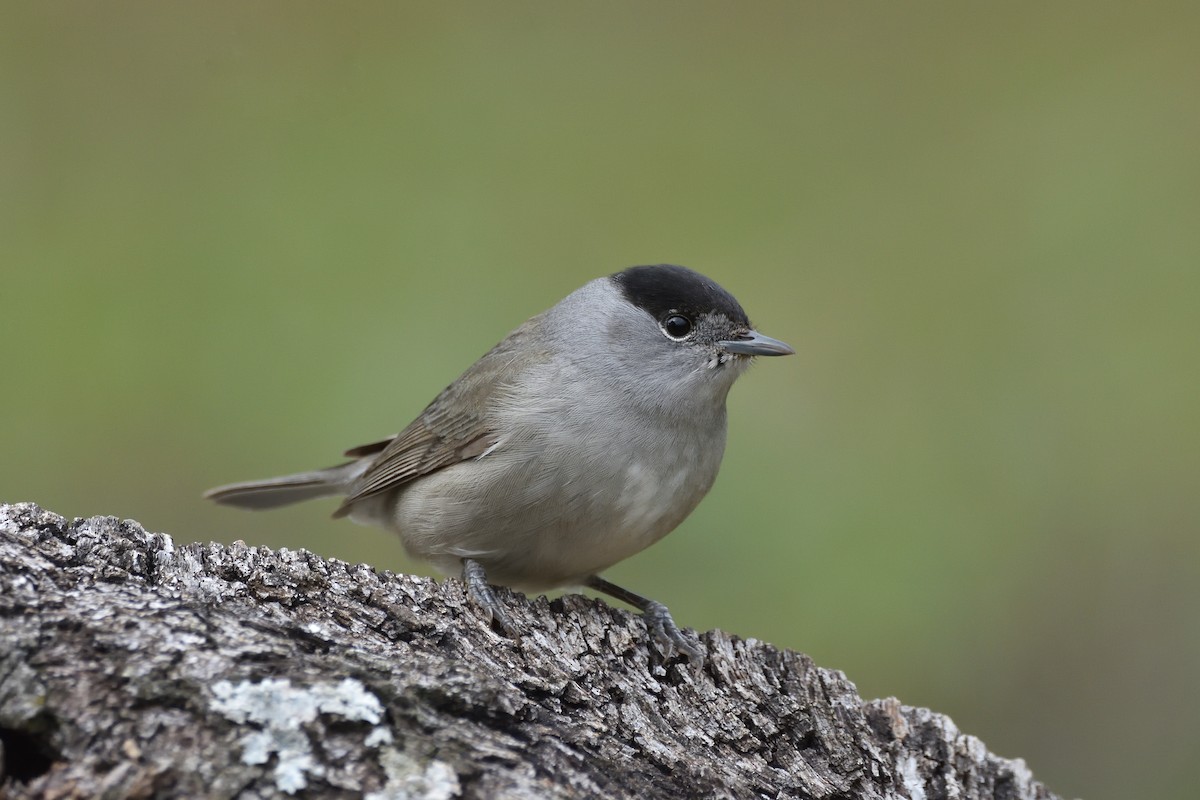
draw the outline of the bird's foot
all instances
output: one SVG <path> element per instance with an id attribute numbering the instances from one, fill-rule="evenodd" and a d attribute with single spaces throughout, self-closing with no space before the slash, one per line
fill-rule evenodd
<path id="1" fill-rule="evenodd" d="M 463 558 L 462 576 L 469 595 L 485 614 L 489 623 L 506 636 L 515 639 L 519 638 L 516 628 L 512 623 L 500 602 L 492 585 L 488 583 L 485 568 L 478 562 L 471 559 Z"/>
<path id="2" fill-rule="evenodd" d="M 666 660 L 672 658 L 677 651 L 682 652 L 690 662 L 699 663 L 703 658 L 703 650 L 679 629 L 666 606 L 656 601 L 648 601 L 643 609 L 643 619 L 651 637 Z"/>

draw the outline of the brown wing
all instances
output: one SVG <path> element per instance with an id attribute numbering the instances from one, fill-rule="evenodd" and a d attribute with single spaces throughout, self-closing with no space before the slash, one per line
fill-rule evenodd
<path id="1" fill-rule="evenodd" d="M 351 487 L 351 492 L 335 512 L 333 517 L 342 517 L 349 513 L 353 504 L 362 499 L 402 485 L 414 479 L 463 460 L 480 455 L 497 440 L 495 436 L 475 415 L 462 415 L 449 419 L 437 414 L 436 409 L 429 409 L 385 446 L 367 470 Z M 361 450 L 372 446 L 354 449 Z"/>
<path id="2" fill-rule="evenodd" d="M 511 382 L 518 368 L 514 356 L 541 318 L 533 317 L 483 357 L 447 388 L 407 427 L 393 438 L 353 448 L 346 455 L 362 457 L 378 453 L 373 462 L 351 487 L 348 495 L 333 517 L 346 516 L 357 501 L 401 486 L 417 478 L 456 463 L 479 456 L 498 441 L 499 433 L 491 428 L 487 413 L 493 396 Z"/>

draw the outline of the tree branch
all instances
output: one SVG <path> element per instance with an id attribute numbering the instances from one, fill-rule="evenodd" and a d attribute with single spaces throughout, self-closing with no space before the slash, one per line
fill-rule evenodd
<path id="1" fill-rule="evenodd" d="M 0 797 L 277 797 L 290 793 L 326 797 L 578 797 L 1013 798 L 1053 798 L 1021 762 L 998 758 L 943 716 L 891 700 L 864 702 L 842 673 L 819 668 L 804 655 L 715 631 L 701 635 L 705 663 L 665 662 L 647 649 L 644 626 L 636 616 L 580 596 L 530 600 L 504 592 L 513 623 L 526 633 L 517 643 L 490 632 L 458 582 L 393 575 L 299 551 L 201 544 L 176 547 L 169 537 L 109 516 L 69 521 L 29 503 L 0 507 Z"/>

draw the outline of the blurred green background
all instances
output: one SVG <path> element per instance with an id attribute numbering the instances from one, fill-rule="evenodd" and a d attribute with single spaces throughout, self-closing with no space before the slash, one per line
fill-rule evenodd
<path id="1" fill-rule="evenodd" d="M 7 3 L 0 15 L 1 501 L 33 500 L 68 516 L 119 514 L 176 537 L 293 547 L 415 572 L 391 535 L 328 519 L 332 501 L 254 516 L 202 502 L 205 487 L 336 463 L 342 449 L 392 433 L 508 330 L 591 278 L 637 263 L 676 261 L 708 273 L 737 295 L 762 331 L 795 345 L 798 356 L 759 364 L 732 392 L 727 460 L 714 492 L 677 532 L 608 576 L 669 604 L 682 624 L 767 639 L 845 671 L 864 693 L 940 709 L 1003 756 L 1021 756 L 1058 793 L 1096 798 L 1194 797 L 1200 659 L 1200 7 L 1096 4 L 373 4 L 366 3 Z"/>

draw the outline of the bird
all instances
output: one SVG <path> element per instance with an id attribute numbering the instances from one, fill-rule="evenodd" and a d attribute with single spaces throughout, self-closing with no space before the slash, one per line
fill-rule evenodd
<path id="1" fill-rule="evenodd" d="M 682 265 L 639 265 L 590 281 L 547 310 L 524 322 L 461 374 L 398 434 L 345 451 L 346 462 L 318 470 L 216 487 L 204 496 L 225 505 L 258 511 L 330 495 L 343 498 L 333 515 L 396 532 L 409 556 L 463 579 L 470 597 L 503 634 L 520 637 L 492 586 L 505 586 L 525 592 L 587 587 L 640 609 L 650 637 L 667 659 L 681 651 L 690 661 L 703 657 L 701 649 L 681 632 L 665 605 L 607 581 L 600 573 L 665 537 L 695 509 L 716 480 L 726 443 L 728 392 L 755 357 L 793 355 L 793 347 L 756 331 L 738 300 L 714 281 Z"/>

